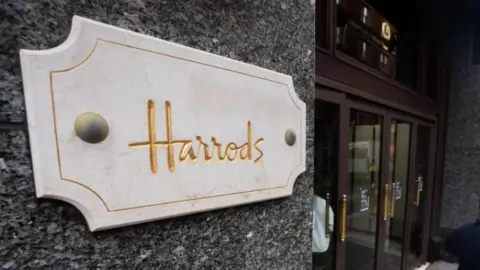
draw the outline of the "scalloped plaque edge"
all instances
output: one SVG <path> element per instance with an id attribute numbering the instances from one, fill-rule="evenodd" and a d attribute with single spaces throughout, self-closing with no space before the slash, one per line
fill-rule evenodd
<path id="1" fill-rule="evenodd" d="M 20 50 L 20 56 L 26 107 L 31 152 L 36 194 L 37 198 L 48 198 L 61 200 L 72 204 L 83 214 L 91 231 L 103 230 L 196 213 L 279 198 L 291 196 L 296 178 L 306 170 L 306 105 L 299 98 L 293 87 L 293 80 L 290 76 L 217 55 L 156 38 L 77 16 L 73 16 L 71 32 L 68 37 L 63 43 L 56 47 L 44 50 Z M 109 211 L 101 200 L 91 194 L 86 196 L 97 201 L 88 203 L 67 195 L 82 192 L 78 185 L 67 181 L 62 181 L 60 171 L 57 176 L 48 171 L 44 166 L 54 166 L 56 157 L 44 157 L 41 150 L 53 142 L 54 121 L 39 121 L 40 117 L 47 115 L 52 112 L 38 110 L 50 95 L 50 89 L 46 85 L 49 75 L 53 70 L 42 70 L 42 60 L 55 55 L 63 56 L 60 61 L 72 64 L 68 54 L 76 45 L 87 49 L 79 50 L 82 55 L 75 59 L 79 65 L 84 59 L 88 58 L 95 41 L 104 39 L 120 43 L 133 42 L 139 47 L 146 46 L 144 50 L 152 50 L 152 46 L 143 44 L 150 44 L 155 41 L 158 46 L 167 46 L 190 51 L 190 55 L 200 61 L 215 57 L 217 65 L 221 67 L 227 65 L 232 69 L 246 74 L 259 75 L 268 79 L 279 81 L 288 85 L 289 93 L 293 103 L 299 108 L 301 115 L 301 122 L 302 133 L 298 135 L 298 141 L 301 152 L 299 164 L 290 174 L 287 186 L 273 190 L 259 191 L 254 191 L 247 197 L 234 194 L 208 202 L 190 211 L 183 211 L 175 214 L 175 206 L 167 213 L 162 215 L 151 209 L 144 210 L 140 213 L 132 211 Z M 50 129 L 53 131 L 47 134 L 39 129 Z"/>

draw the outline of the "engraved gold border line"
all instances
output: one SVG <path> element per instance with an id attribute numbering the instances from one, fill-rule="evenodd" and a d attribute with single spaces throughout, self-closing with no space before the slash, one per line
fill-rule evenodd
<path id="1" fill-rule="evenodd" d="M 56 73 L 64 73 L 77 68 L 85 64 L 89 60 L 90 60 L 98 46 L 100 41 L 139 50 L 141 51 L 148 52 L 190 62 L 199 64 L 248 76 L 280 84 L 285 85 L 290 93 L 288 85 L 283 83 L 245 73 L 232 70 L 187 59 L 161 53 L 115 42 L 99 39 L 98 38 L 92 50 L 82 62 L 70 68 L 64 70 L 52 71 L 50 73 L 50 87 L 52 108 L 55 140 L 56 144 L 57 158 L 61 180 L 62 180 L 76 184 L 86 189 L 94 194 L 103 204 L 108 212 L 117 212 L 138 209 L 157 206 L 192 201 L 236 195 L 262 191 L 272 190 L 284 188 L 288 186 L 292 174 L 301 164 L 295 167 L 289 176 L 286 185 L 269 188 L 252 190 L 218 195 L 199 198 L 181 200 L 162 203 L 158 203 L 140 206 L 131 207 L 116 209 L 110 209 L 105 201 L 98 193 L 88 186 L 74 180 L 64 178 L 61 163 L 59 146 L 57 128 L 55 102 L 53 87 L 53 75 Z M 300 109 L 298 105 L 294 102 L 293 102 L 295 106 Z M 293 100 L 290 94 L 291 100 Z"/>
<path id="2" fill-rule="evenodd" d="M 98 39 L 96 42 L 101 41 L 119 46 L 130 48 L 142 51 L 165 56 L 167 57 L 185 61 L 211 67 L 222 70 L 240 74 L 255 78 L 260 79 L 271 82 L 286 86 L 288 90 L 290 88 L 287 84 L 269 79 L 242 72 L 218 66 L 197 61 L 181 57 L 171 55 L 151 50 L 147 49 L 144 49 L 136 47 L 129 45 L 118 43 L 119 42 L 110 41 L 102 39 Z"/>
<path id="3" fill-rule="evenodd" d="M 98 193 L 88 186 L 73 180 L 68 179 L 64 179 L 62 170 L 60 152 L 59 148 L 58 135 L 57 127 L 56 114 L 56 110 L 54 102 L 53 81 L 53 72 L 50 72 L 50 87 L 51 95 L 52 111 L 53 115 L 54 133 L 56 146 L 57 158 L 59 169 L 60 178 L 63 180 L 71 182 L 80 185 L 80 186 L 85 188 L 91 192 L 100 199 L 103 204 L 107 210 L 107 211 L 111 211 L 110 210 L 108 206 L 104 200 Z M 91 56 L 93 52 L 92 50 L 92 53 L 88 56 Z"/>

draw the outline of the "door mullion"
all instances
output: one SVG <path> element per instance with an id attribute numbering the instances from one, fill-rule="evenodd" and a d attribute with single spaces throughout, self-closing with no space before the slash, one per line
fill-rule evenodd
<path id="1" fill-rule="evenodd" d="M 437 137 L 436 127 L 428 126 L 431 130 L 430 134 L 429 161 L 428 175 L 427 184 L 427 198 L 425 207 L 427 211 L 426 210 L 426 214 L 423 231 L 423 239 L 421 251 L 421 260 L 426 262 L 426 254 L 428 246 L 428 241 L 430 237 L 430 229 L 431 213 L 433 197 L 433 184 L 435 176 L 435 149 L 436 141 Z"/>
<path id="2" fill-rule="evenodd" d="M 415 164 L 416 156 L 417 134 L 418 124 L 414 122 L 411 131 L 412 137 L 410 147 L 410 152 L 409 177 L 406 189 L 407 191 L 406 214 L 404 229 L 404 242 L 402 254 L 402 270 L 406 270 L 408 267 L 408 257 L 410 244 L 411 228 L 411 215 L 413 204 L 412 204 L 415 188 L 414 182 L 415 176 Z"/>
<path id="3" fill-rule="evenodd" d="M 385 269 L 384 266 L 385 262 L 384 258 L 386 227 L 386 221 L 384 215 L 383 217 L 385 211 L 388 211 L 388 206 L 383 203 L 387 200 L 388 192 L 384 192 L 384 187 L 388 184 L 389 170 L 389 157 L 390 133 L 391 118 L 390 114 L 386 114 L 383 120 L 382 127 L 381 140 L 382 144 L 381 151 L 381 176 L 379 190 L 380 197 L 379 195 L 378 205 L 379 209 L 377 217 L 377 226 L 376 261 L 376 269 L 380 270 Z M 388 215 L 386 218 L 388 219 Z"/>
<path id="4" fill-rule="evenodd" d="M 346 248 L 345 244 L 346 240 L 342 241 L 340 237 L 341 225 L 342 227 L 341 220 L 342 222 L 340 209 L 341 201 L 342 196 L 347 193 L 348 175 L 348 160 L 349 132 L 350 110 L 350 106 L 347 104 L 345 94 L 340 103 L 340 118 L 339 147 L 338 145 L 339 152 L 338 169 L 339 167 L 338 178 L 338 192 L 337 196 L 338 200 L 337 203 L 339 206 L 337 209 L 338 212 L 335 219 L 337 226 L 336 235 L 335 237 L 337 246 L 336 255 L 336 270 L 341 270 L 345 269 L 345 262 L 347 258 L 345 258 Z"/>

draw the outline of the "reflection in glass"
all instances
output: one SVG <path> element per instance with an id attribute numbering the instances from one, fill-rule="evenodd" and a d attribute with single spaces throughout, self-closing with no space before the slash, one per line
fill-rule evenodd
<path id="1" fill-rule="evenodd" d="M 417 89 L 417 74 L 419 64 L 418 49 L 419 40 L 416 31 L 419 30 L 407 24 L 402 23 L 397 20 L 395 25 L 387 21 L 395 19 L 390 17 L 387 14 L 396 14 L 398 8 L 394 1 L 383 1 L 367 0 L 365 1 L 337 1 L 335 21 L 337 41 L 336 46 L 337 50 L 384 74 L 388 78 L 395 80 L 413 89 Z"/>
<path id="2" fill-rule="evenodd" d="M 355 110 L 352 110 L 350 116 L 350 131 L 348 175 L 347 231 L 345 260 L 346 258 L 346 270 L 370 269 L 374 269 L 376 248 L 378 201 L 380 179 L 381 143 L 382 117 L 374 114 Z"/>
<path id="3" fill-rule="evenodd" d="M 410 237 L 411 241 L 409 249 L 408 263 L 411 267 L 415 264 L 415 260 L 421 255 L 422 245 L 424 237 L 423 233 L 425 217 L 426 217 L 427 189 L 428 189 L 427 180 L 429 177 L 430 151 L 431 129 L 425 126 L 419 125 L 417 132 L 417 140 L 415 158 L 415 177 L 413 185 L 414 186 L 412 195 L 414 204 L 412 210 L 410 222 L 410 226 L 411 233 Z"/>
<path id="4" fill-rule="evenodd" d="M 335 255 L 335 236 L 336 229 L 334 225 L 335 214 L 337 207 L 338 165 L 339 114 L 339 105 L 319 100 L 316 100 L 315 133 L 314 193 L 313 206 L 313 227 L 312 240 L 313 262 L 313 269 L 318 270 L 331 270 L 335 269 L 334 263 Z"/>
<path id="5" fill-rule="evenodd" d="M 327 29 L 328 23 L 328 11 L 327 13 L 328 6 L 327 4 L 328 0 L 317 0 L 316 5 L 316 14 L 315 23 L 316 23 L 315 27 L 316 35 L 315 34 L 316 42 L 315 40 L 316 46 L 322 47 L 320 48 L 328 49 L 327 42 L 327 37 L 328 33 Z"/>
<path id="6" fill-rule="evenodd" d="M 386 265 L 385 269 L 392 270 L 400 270 L 401 268 L 405 219 L 406 215 L 406 207 L 407 197 L 406 190 L 409 174 L 410 152 L 411 130 L 411 124 L 405 122 L 393 120 L 391 125 L 390 134 L 389 163 L 389 173 L 388 184 L 390 189 L 388 195 L 388 211 L 389 217 L 386 224 L 385 251 L 386 257 Z"/>

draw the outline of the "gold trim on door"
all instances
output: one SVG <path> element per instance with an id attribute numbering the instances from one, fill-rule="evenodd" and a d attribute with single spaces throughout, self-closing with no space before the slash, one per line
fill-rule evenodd
<path id="1" fill-rule="evenodd" d="M 390 196 L 390 217 L 392 218 L 394 217 L 395 209 L 395 198 L 396 186 L 396 182 L 392 183 Z"/>
<path id="2" fill-rule="evenodd" d="M 389 185 L 387 184 L 385 184 L 384 189 L 384 201 L 383 214 L 383 218 L 386 222 L 388 215 L 388 203 Z"/>
<path id="3" fill-rule="evenodd" d="M 420 196 L 423 189 L 423 178 L 420 174 L 415 182 L 416 182 L 416 196 L 414 204 L 418 207 L 420 204 Z"/>
<path id="4" fill-rule="evenodd" d="M 347 195 L 344 194 L 342 197 L 341 202 L 341 218 L 340 237 L 342 242 L 344 242 L 346 237 L 346 231 L 347 213 Z"/>

